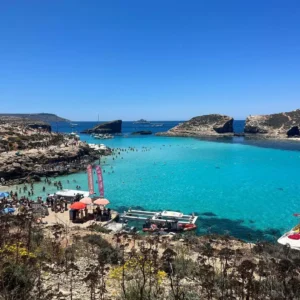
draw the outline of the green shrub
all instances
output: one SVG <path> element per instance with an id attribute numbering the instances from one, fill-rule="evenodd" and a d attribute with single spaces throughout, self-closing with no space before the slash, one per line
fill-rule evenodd
<path id="1" fill-rule="evenodd" d="M 33 288 L 36 277 L 36 271 L 34 268 L 34 264 L 28 265 L 16 264 L 12 262 L 8 262 L 3 265 L 1 272 L 0 283 L 0 288 L 1 294 L 9 296 L 4 299 L 19 299 L 21 300 L 30 299 L 29 294 Z"/>
<path id="2" fill-rule="evenodd" d="M 112 231 L 98 224 L 93 224 L 91 225 L 87 228 L 91 230 L 91 231 L 103 233 L 109 233 Z"/>
<path id="3" fill-rule="evenodd" d="M 111 244 L 100 236 L 101 235 L 91 234 L 93 235 L 84 236 L 83 241 L 97 247 L 98 253 L 98 257 L 99 261 L 106 263 L 117 264 L 119 260 L 120 256 L 120 254 L 118 250 L 114 248 Z"/>

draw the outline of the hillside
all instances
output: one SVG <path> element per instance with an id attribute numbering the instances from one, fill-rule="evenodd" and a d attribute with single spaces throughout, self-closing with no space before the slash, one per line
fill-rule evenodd
<path id="1" fill-rule="evenodd" d="M 69 120 L 58 116 L 54 114 L 49 113 L 45 113 L 27 114 L 16 113 L 14 114 L 4 113 L 0 113 L 0 117 L 13 117 L 26 118 L 31 120 L 47 122 L 68 122 Z"/>

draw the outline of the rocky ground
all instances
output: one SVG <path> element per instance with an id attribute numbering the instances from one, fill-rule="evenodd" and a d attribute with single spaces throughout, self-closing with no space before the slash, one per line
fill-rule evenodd
<path id="1" fill-rule="evenodd" d="M 97 244 L 89 249 L 85 249 L 81 241 L 88 237 L 91 233 L 87 230 L 73 229 L 65 235 L 61 235 L 61 244 L 70 246 L 76 243 L 77 258 L 74 262 L 73 271 L 65 272 L 65 265 L 49 264 L 44 265 L 42 274 L 43 290 L 45 294 L 51 295 L 51 299 L 64 300 L 70 299 L 77 300 L 90 299 L 91 288 L 87 279 L 90 275 L 99 265 L 99 261 L 97 255 Z M 138 252 L 142 251 L 143 247 L 148 247 L 152 244 L 157 251 L 159 258 L 163 258 L 166 249 L 170 249 L 176 253 L 184 253 L 184 257 L 195 264 L 199 258 L 199 252 L 189 242 L 188 238 L 173 238 L 172 236 L 162 237 L 148 237 L 121 235 L 116 235 L 101 233 L 92 233 L 94 240 L 96 235 L 103 239 L 115 248 L 119 253 L 123 252 L 125 260 L 130 260 L 131 252 Z M 121 280 L 114 275 L 119 267 L 113 264 L 106 264 L 103 276 L 105 283 L 105 291 L 101 288 L 100 281 L 100 273 L 94 292 L 97 299 L 120 299 L 121 291 Z M 232 238 L 227 240 L 217 237 L 202 237 L 196 238 L 195 236 L 194 243 L 197 239 L 197 246 L 203 246 L 209 244 L 211 248 L 218 252 L 225 248 L 234 253 L 236 251 L 243 251 L 245 260 L 250 257 L 253 244 L 249 244 Z M 223 267 L 220 258 L 216 257 L 214 263 L 215 268 L 221 272 Z M 171 291 L 166 279 L 164 291 L 166 295 Z M 187 287 L 192 283 L 187 279 L 182 281 L 181 285 Z M 130 275 L 126 280 L 130 280 L 133 275 Z M 33 290 L 36 293 L 38 289 Z M 135 300 L 140 298 L 131 298 Z M 126 269 L 126 273 L 130 271 Z M 99 297 L 103 294 L 103 298 Z"/>
<path id="2" fill-rule="evenodd" d="M 287 282 L 290 275 L 296 280 L 290 288 L 294 290 L 299 281 L 298 252 L 294 253 L 288 258 L 289 254 L 281 247 L 269 245 L 254 245 L 230 237 L 220 236 L 205 236 L 201 237 L 191 236 L 167 237 L 119 235 L 96 233 L 75 229 L 60 237 L 60 244 L 69 247 L 75 246 L 76 258 L 72 267 L 67 273 L 65 265 L 47 264 L 43 267 L 42 278 L 44 292 L 51 295 L 51 299 L 65 300 L 70 299 L 175 299 L 264 299 L 260 297 L 266 292 L 263 288 L 268 289 L 269 284 L 274 285 L 271 289 L 275 299 L 284 299 L 284 293 L 277 285 L 276 276 L 280 279 L 283 273 Z M 153 290 L 157 289 L 158 294 L 142 298 L 139 290 L 134 297 L 121 297 L 123 290 L 122 285 L 124 283 L 128 293 L 132 293 L 130 287 L 143 285 L 142 273 L 144 258 L 146 263 L 157 264 L 161 278 L 157 280 L 157 274 L 152 278 Z M 116 262 L 105 263 L 100 257 L 104 247 L 112 247 L 110 251 L 122 254 Z M 146 277 L 146 286 L 150 285 L 152 273 L 145 270 Z M 285 268 L 287 263 L 296 263 L 293 267 L 293 275 Z M 286 292 L 294 296 L 289 299 L 299 299 L 294 291 Z M 95 286 L 91 285 L 92 276 L 96 276 Z M 254 281 L 261 283 L 261 294 Z M 122 260 L 126 261 L 124 269 L 120 267 Z M 169 264 L 172 264 L 174 269 L 169 273 Z M 174 294 L 179 291 L 182 296 L 177 298 Z M 136 265 L 136 258 L 141 259 L 140 263 Z M 124 273 L 124 282 L 122 282 L 122 269 Z M 244 285 L 244 292 L 239 289 Z M 103 262 L 103 269 L 99 268 Z M 103 249 L 98 251 L 100 245 Z M 176 271 L 177 275 L 171 274 Z"/>

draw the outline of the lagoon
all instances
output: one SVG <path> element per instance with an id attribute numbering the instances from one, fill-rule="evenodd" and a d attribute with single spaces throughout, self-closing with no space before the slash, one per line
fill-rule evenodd
<path id="1" fill-rule="evenodd" d="M 158 210 L 162 209 L 179 210 L 188 213 L 194 212 L 200 215 L 198 233 L 216 232 L 221 234 L 228 233 L 237 237 L 250 240 L 265 239 L 272 239 L 279 236 L 281 232 L 295 225 L 297 221 L 291 214 L 300 211 L 300 189 L 299 180 L 300 160 L 299 143 L 262 141 L 241 141 L 240 139 L 210 140 L 191 138 L 145 136 L 139 137 L 116 137 L 111 140 L 96 140 L 87 135 L 82 135 L 80 139 L 95 143 L 104 143 L 110 147 L 126 149 L 117 157 L 102 158 L 102 166 L 104 173 L 105 196 L 111 201 L 111 207 L 121 211 L 129 207 L 138 206 L 148 210 Z M 63 187 L 73 189 L 78 183 L 83 190 L 88 190 L 86 172 L 55 178 L 62 181 Z M 48 193 L 55 191 L 53 186 L 47 186 L 46 193 L 42 192 L 43 182 L 36 185 L 35 194 L 44 196 Z M 133 147 L 136 151 L 128 151 L 129 147 Z"/>

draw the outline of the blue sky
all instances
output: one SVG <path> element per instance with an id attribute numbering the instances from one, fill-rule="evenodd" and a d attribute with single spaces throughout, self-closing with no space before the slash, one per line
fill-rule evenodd
<path id="1" fill-rule="evenodd" d="M 88 0 L 84 1 L 70 0 L 30 0 L 18 1 L 0 0 L 0 112 L 51 112 L 73 120 L 96 120 L 99 113 L 101 120 L 121 119 L 132 120 L 143 118 L 151 120 L 185 120 L 197 115 L 212 113 L 228 114 L 237 119 L 243 119 L 248 115 L 287 111 L 300 108 L 300 1 L 256 0 L 247 1 L 237 0 L 194 0 L 179 1 L 173 0 Z"/>

